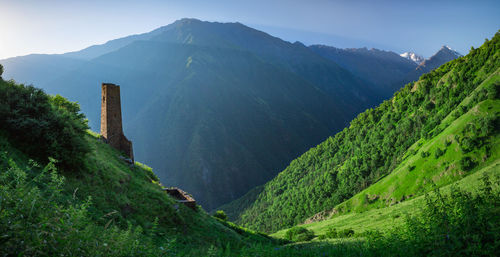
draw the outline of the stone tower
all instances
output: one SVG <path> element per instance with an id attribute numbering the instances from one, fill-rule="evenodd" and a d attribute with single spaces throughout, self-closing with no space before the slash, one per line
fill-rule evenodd
<path id="1" fill-rule="evenodd" d="M 132 161 L 134 160 L 133 153 L 132 142 L 130 141 L 124 136 L 122 126 L 121 104 L 120 97 L 120 86 L 108 83 L 103 83 L 102 88 L 101 120 L 101 134 L 105 141 L 111 146 L 126 154 Z"/>

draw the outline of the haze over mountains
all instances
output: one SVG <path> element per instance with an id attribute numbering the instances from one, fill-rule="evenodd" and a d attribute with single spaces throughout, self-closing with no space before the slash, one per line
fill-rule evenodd
<path id="1" fill-rule="evenodd" d="M 252 188 L 269 180 L 300 154 L 346 126 L 357 113 L 375 105 L 401 87 L 405 81 L 412 80 L 456 56 L 445 48 L 419 66 L 395 53 L 373 49 L 340 49 L 324 46 L 305 46 L 299 42 L 290 43 L 238 23 L 213 23 L 190 19 L 183 19 L 148 33 L 130 36 L 62 55 L 32 55 L 1 60 L 5 68 L 4 78 L 13 78 L 20 82 L 33 83 L 50 93 L 63 95 L 73 101 L 78 101 L 89 119 L 92 130 L 98 130 L 100 113 L 100 82 L 111 82 L 122 86 L 122 103 L 125 133 L 133 141 L 135 157 L 153 167 L 164 185 L 178 186 L 191 193 L 206 209 L 212 209 L 242 195 Z"/>
<path id="2" fill-rule="evenodd" d="M 446 46 L 444 46 L 435 54 L 428 59 L 426 59 L 413 53 L 407 52 L 400 55 L 390 51 L 385 51 L 376 49 L 358 48 L 353 48 L 341 49 L 329 46 L 317 45 L 311 45 L 310 49 L 327 59 L 331 60 L 353 73 L 355 75 L 379 87 L 385 98 L 389 98 L 396 91 L 408 82 L 415 81 L 422 75 L 436 68 L 445 63 L 461 56 L 462 55 Z"/>
<path id="3" fill-rule="evenodd" d="M 408 74 L 416 69 L 417 65 L 412 61 L 406 59 L 393 52 L 374 49 L 361 48 L 357 49 L 341 49 L 328 46 L 314 45 L 310 47 L 313 51 L 322 56 L 337 63 L 354 74 L 377 86 L 385 92 L 385 98 L 391 97 L 392 93 L 403 85 L 401 82 Z"/>

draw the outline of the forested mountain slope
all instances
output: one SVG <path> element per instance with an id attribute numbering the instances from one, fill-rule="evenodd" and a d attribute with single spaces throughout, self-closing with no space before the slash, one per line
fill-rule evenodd
<path id="1" fill-rule="evenodd" d="M 331 210 L 337 205 L 391 173 L 402 163 L 409 152 L 414 150 L 411 146 L 420 140 L 428 140 L 437 136 L 455 120 L 482 101 L 498 98 L 499 88 L 498 76 L 493 74 L 500 68 L 500 34 L 496 33 L 492 40 L 488 41 L 481 47 L 472 51 L 466 56 L 445 64 L 428 74 L 423 75 L 419 81 L 407 85 L 390 100 L 386 101 L 376 108 L 367 110 L 351 122 L 350 126 L 293 161 L 286 169 L 265 185 L 258 196 L 250 195 L 257 199 L 243 210 L 238 210 L 229 205 L 225 207 L 230 212 L 239 216 L 233 217 L 241 224 L 264 231 L 274 231 L 300 223 L 315 214 L 325 210 Z M 453 138 L 455 145 L 461 145 L 458 150 L 466 153 L 478 146 L 490 149 L 492 142 L 490 138 L 498 133 L 498 114 L 489 114 L 477 121 L 460 136 Z M 483 162 L 492 156 L 487 152 L 485 160 L 481 155 L 453 161 L 447 164 L 451 174 L 463 172 L 470 165 Z M 433 162 L 434 166 L 427 166 L 428 169 L 442 169 L 444 164 Z M 485 87 L 475 91 L 485 80 L 494 78 Z M 244 198 L 238 200 L 239 208 L 246 206 Z M 460 105 L 467 97 L 466 105 Z M 425 158 L 432 153 L 424 152 Z M 424 183 L 421 179 L 415 183 Z M 422 164 L 412 164 L 418 167 Z M 452 111 L 454 116 L 449 116 Z"/>
<path id="2" fill-rule="evenodd" d="M 318 55 L 300 43 L 290 43 L 238 23 L 224 23 L 204 22 L 192 19 L 184 19 L 154 31 L 111 41 L 106 44 L 63 55 L 50 56 L 50 63 L 66 65 L 64 60 L 74 61 L 79 64 L 58 68 L 43 62 L 30 62 L 31 57 L 21 57 L 6 61 L 5 77 L 34 83 L 50 93 L 63 95 L 73 101 L 78 101 L 89 120 L 90 127 L 95 131 L 99 130 L 100 100 L 100 83 L 111 82 L 121 86 L 125 135 L 133 141 L 135 158 L 153 167 L 164 184 L 180 186 L 198 199 L 204 208 L 211 209 L 237 198 L 255 186 L 260 185 L 272 178 L 294 158 L 342 128 L 359 112 L 381 101 L 381 96 L 375 86 L 358 78 L 335 63 Z M 52 67 L 48 73 L 43 67 Z"/>

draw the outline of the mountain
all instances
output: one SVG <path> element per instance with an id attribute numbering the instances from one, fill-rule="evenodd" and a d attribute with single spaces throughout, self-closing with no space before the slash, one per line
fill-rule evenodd
<path id="1" fill-rule="evenodd" d="M 53 256 L 162 256 L 174 254 L 178 256 L 204 256 L 211 247 L 235 252 L 250 244 L 277 244 L 276 240 L 212 217 L 199 207 L 192 209 L 178 202 L 164 191 L 153 171 L 147 166 L 139 163 L 131 164 L 127 163 L 121 153 L 100 140 L 100 135 L 86 132 L 85 116 L 78 113 L 78 105 L 70 102 L 60 96 L 48 96 L 37 88 L 19 85 L 11 81 L 5 81 L 0 78 L 0 150 L 0 196 L 2 200 L 0 227 L 2 238 L 0 245 L 3 255 Z M 62 155 L 79 162 L 69 166 L 46 156 L 58 157 Z"/>
<path id="2" fill-rule="evenodd" d="M 345 219 L 354 212 L 391 206 L 459 180 L 484 169 L 498 172 L 498 161 L 500 157 L 498 121 L 500 73 L 500 32 L 479 48 L 471 51 L 467 56 L 451 61 L 424 75 L 416 82 L 409 83 L 390 99 L 373 109 L 369 109 L 355 118 L 348 127 L 291 162 L 288 167 L 263 186 L 230 204 L 222 207 L 232 219 L 246 226 L 263 231 L 275 231 L 293 226 L 304 222 L 324 219 L 332 215 L 343 215 L 338 219 Z M 449 49 L 442 49 L 444 54 L 449 53 Z"/>
<path id="3" fill-rule="evenodd" d="M 405 58 L 414 62 L 418 65 L 420 65 L 425 59 L 425 58 L 412 52 L 406 52 L 404 53 L 399 55 L 404 58 Z"/>
<path id="4" fill-rule="evenodd" d="M 382 96 L 377 87 L 357 77 L 334 62 L 319 55 L 301 43 L 290 43 L 238 23 L 203 22 L 195 19 L 184 19 L 151 32 L 110 41 L 106 44 L 90 47 L 78 52 L 47 56 L 47 61 L 32 62 L 29 56 L 0 61 L 5 64 L 5 78 L 13 78 L 21 82 L 35 83 L 49 93 L 63 95 L 80 104 L 93 130 L 99 130 L 100 96 L 100 85 L 103 81 L 121 85 L 125 134 L 133 142 L 136 159 L 152 165 L 164 185 L 176 185 L 191 193 L 205 208 L 211 209 L 235 199 L 254 187 L 264 183 L 276 175 L 290 161 L 331 134 L 343 128 L 356 114 L 380 101 Z M 45 67 L 57 63 L 66 67 L 52 66 L 44 77 Z M 74 61 L 74 66 L 65 64 Z"/>
<path id="5" fill-rule="evenodd" d="M 453 60 L 462 56 L 461 54 L 452 49 L 448 46 L 442 46 L 440 50 L 435 54 L 428 59 L 424 60 L 417 68 L 417 71 L 422 74 L 430 71 L 449 61 Z"/>
<path id="6" fill-rule="evenodd" d="M 462 56 L 461 54 L 453 50 L 447 46 L 442 46 L 440 50 L 434 54 L 434 55 L 420 63 L 417 68 L 413 71 L 407 74 L 403 82 L 409 82 L 417 80 L 420 76 L 440 66 L 445 63 L 458 58 Z"/>
<path id="7" fill-rule="evenodd" d="M 6 78 L 15 78 L 26 84 L 32 84 L 36 83 L 45 84 L 55 79 L 62 74 L 69 72 L 76 69 L 85 63 L 85 61 L 59 55 L 35 54 L 30 55 L 10 58 L 0 61 L 6 70 L 3 77 Z"/>
<path id="8" fill-rule="evenodd" d="M 400 56 L 393 52 L 375 49 L 359 48 L 352 48 L 342 49 L 329 46 L 319 45 L 311 45 L 310 49 L 320 55 L 328 59 L 333 61 L 357 76 L 375 85 L 383 91 L 385 97 L 390 97 L 394 92 L 400 88 L 403 84 L 397 84 L 403 80 L 409 72 L 415 70 L 417 66 L 414 62 Z"/>
<path id="9" fill-rule="evenodd" d="M 329 46 L 319 45 L 311 45 L 310 49 L 327 59 L 331 60 L 351 72 L 355 75 L 373 84 L 383 95 L 384 99 L 392 96 L 394 92 L 398 90 L 407 83 L 418 80 L 420 76 L 436 68 L 445 63 L 461 56 L 459 53 L 444 45 L 435 55 L 426 60 L 422 57 L 410 52 L 399 55 L 393 52 L 375 49 L 359 48 L 350 48 L 342 49 Z"/>

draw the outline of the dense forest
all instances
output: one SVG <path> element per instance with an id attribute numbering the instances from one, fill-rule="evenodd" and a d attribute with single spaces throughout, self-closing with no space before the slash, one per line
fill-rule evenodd
<path id="1" fill-rule="evenodd" d="M 307 152 L 295 160 L 273 180 L 267 183 L 257 197 L 253 191 L 248 197 L 256 198 L 255 202 L 245 201 L 245 196 L 233 204 L 239 208 L 248 207 L 240 212 L 230 204 L 223 208 L 242 225 L 263 231 L 274 231 L 301 223 L 307 218 L 319 212 L 331 209 L 392 172 L 402 161 L 410 146 L 419 140 L 433 137 L 441 132 L 446 125 L 440 123 L 489 76 L 500 67 L 500 36 L 498 32 L 491 40 L 487 40 L 483 46 L 477 49 L 472 49 L 468 55 L 445 64 L 420 78 L 417 82 L 408 84 L 394 95 L 392 99 L 385 101 L 375 109 L 370 109 L 361 114 L 351 122 L 350 126 Z M 471 148 L 480 147 L 488 136 L 498 132 L 498 119 L 494 114 L 477 121 L 478 134 L 475 130 L 457 139 L 463 151 L 470 151 Z M 481 101 L 488 99 L 499 99 L 499 84 L 495 82 L 486 88 L 474 93 L 466 106 L 461 106 L 453 115 L 457 118 Z M 474 159 L 458 160 L 463 166 L 474 165 Z"/>

